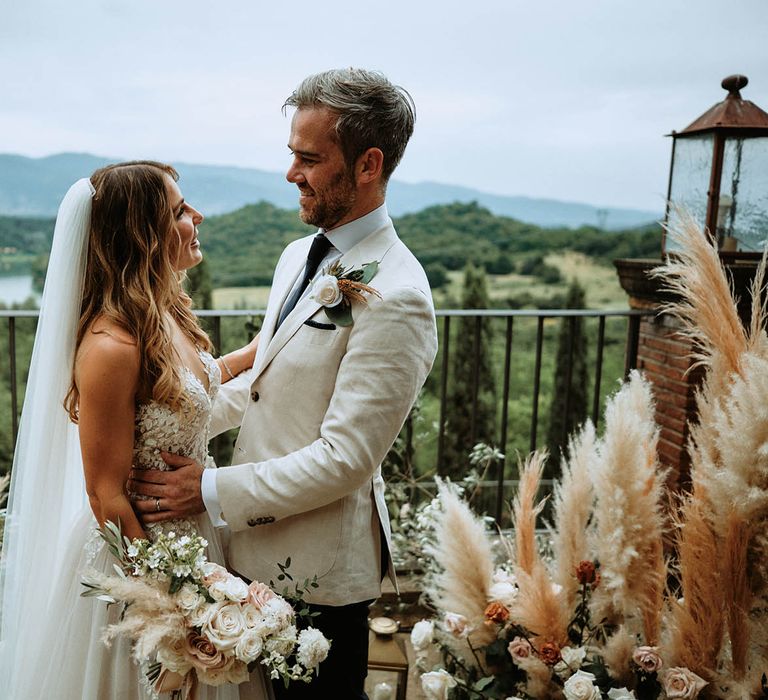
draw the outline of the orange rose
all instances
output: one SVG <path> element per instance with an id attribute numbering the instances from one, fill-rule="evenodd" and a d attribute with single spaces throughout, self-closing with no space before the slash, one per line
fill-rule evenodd
<path id="1" fill-rule="evenodd" d="M 596 586 L 599 581 L 599 573 L 594 563 L 588 560 L 583 560 L 578 565 L 575 572 L 577 580 L 581 585 L 590 584 Z"/>
<path id="2" fill-rule="evenodd" d="M 495 601 L 490 603 L 486 608 L 484 614 L 487 622 L 493 622 L 501 625 L 509 619 L 510 613 L 506 606 L 499 602 Z"/>
<path id="3" fill-rule="evenodd" d="M 546 665 L 554 665 L 559 661 L 561 657 L 559 645 L 553 642 L 544 642 L 538 650 L 538 656 Z"/>

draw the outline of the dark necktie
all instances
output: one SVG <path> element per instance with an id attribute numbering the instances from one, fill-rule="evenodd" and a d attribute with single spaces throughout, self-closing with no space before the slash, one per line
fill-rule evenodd
<path id="1" fill-rule="evenodd" d="M 306 264 L 301 282 L 286 301 L 281 311 L 276 327 L 277 329 L 294 308 L 316 272 L 320 264 L 325 257 L 332 245 L 325 235 L 318 233 L 313 240 L 307 258 Z"/>

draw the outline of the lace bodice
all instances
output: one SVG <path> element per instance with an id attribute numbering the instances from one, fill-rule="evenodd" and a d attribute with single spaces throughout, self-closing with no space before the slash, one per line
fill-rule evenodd
<path id="1" fill-rule="evenodd" d="M 185 392 L 192 402 L 179 411 L 174 411 L 166 405 L 151 401 L 140 406 L 136 411 L 133 465 L 136 469 L 165 470 L 170 469 L 160 456 L 161 450 L 193 459 L 208 468 L 216 467 L 207 452 L 212 404 L 221 382 L 220 371 L 217 363 L 208 352 L 199 352 L 208 381 L 208 388 L 204 386 L 196 375 L 186 367 L 182 369 Z M 164 531 L 174 530 L 178 532 L 195 530 L 191 520 L 174 520 L 148 526 L 149 534 L 160 529 Z M 139 499 L 145 497 L 135 495 Z"/>

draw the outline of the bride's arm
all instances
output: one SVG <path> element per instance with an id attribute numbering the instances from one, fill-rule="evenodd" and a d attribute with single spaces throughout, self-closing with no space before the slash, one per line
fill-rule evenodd
<path id="1" fill-rule="evenodd" d="M 224 383 L 232 379 L 253 365 L 259 341 L 259 333 L 248 344 L 236 350 L 219 357 L 217 361 L 221 372 L 221 381 Z"/>
<path id="2" fill-rule="evenodd" d="M 137 346 L 131 340 L 103 332 L 95 334 L 88 333 L 81 347 L 76 364 L 76 379 L 79 392 L 79 431 L 86 486 L 91 508 L 100 525 L 107 521 L 120 522 L 123 534 L 131 539 L 147 537 L 132 508 L 125 486 L 132 464 L 134 439 L 135 401 L 139 380 L 140 358 Z"/>

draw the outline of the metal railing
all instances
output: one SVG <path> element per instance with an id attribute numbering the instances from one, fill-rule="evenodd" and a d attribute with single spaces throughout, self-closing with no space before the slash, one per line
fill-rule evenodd
<path id="1" fill-rule="evenodd" d="M 546 322 L 560 320 L 574 327 L 578 319 L 595 319 L 598 325 L 591 344 L 593 352 L 591 399 L 591 420 L 598 425 L 604 384 L 603 376 L 606 341 L 606 322 L 612 320 L 625 321 L 623 375 L 636 366 L 640 320 L 651 312 L 632 310 L 582 310 L 552 309 L 547 310 L 437 310 L 440 351 L 432 371 L 433 384 L 438 385 L 437 398 L 439 409 L 436 431 L 436 467 L 442 466 L 445 453 L 452 350 L 454 343 L 451 330 L 463 320 L 470 319 L 474 362 L 462 370 L 471 373 L 472 426 L 470 440 L 465 450 L 468 454 L 474 443 L 481 382 L 479 355 L 483 324 L 491 323 L 504 328 L 499 432 L 497 444 L 504 454 L 509 441 L 511 368 L 516 351 L 515 332 L 522 323 L 535 324 L 535 336 L 527 329 L 528 340 L 533 339 L 533 355 L 527 447 L 531 452 L 537 448 L 541 418 L 540 410 Z M 7 324 L 8 358 L 7 382 L 10 395 L 10 426 L 13 447 L 18 432 L 20 367 L 17 356 L 17 320 L 38 317 L 38 311 L 0 310 L 0 318 Z M 233 318 L 263 318 L 264 310 L 200 310 L 196 313 L 206 324 L 216 349 L 223 347 L 222 320 Z M 496 474 L 496 491 L 495 516 L 500 523 L 504 499 L 505 467 L 503 458 Z M 566 390 L 562 403 L 564 411 L 568 413 L 575 348 L 567 347 Z M 407 451 L 416 452 L 412 427 L 407 424 L 404 432 Z M 561 444 L 565 444 L 567 435 L 563 434 Z M 574 335 L 572 331 L 568 336 L 572 340 Z"/>

